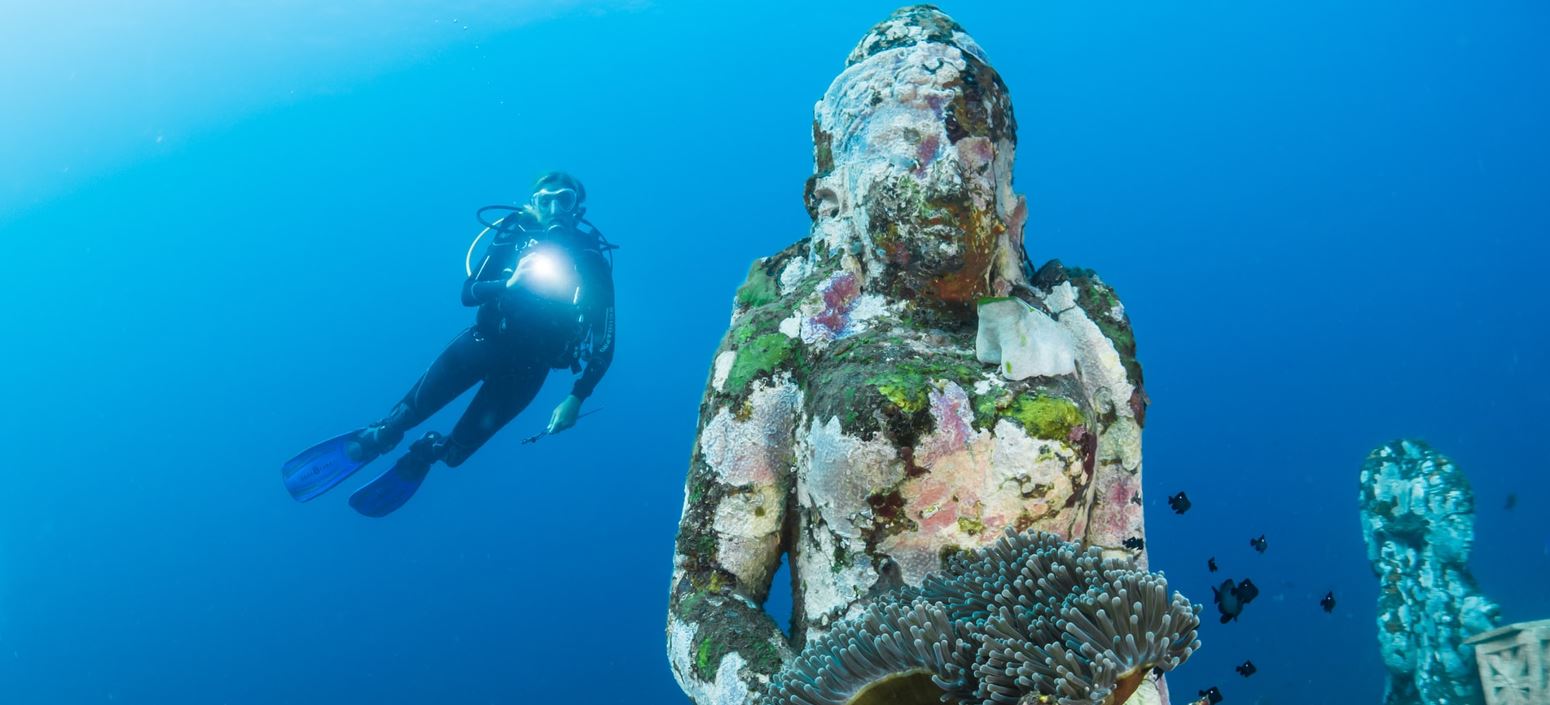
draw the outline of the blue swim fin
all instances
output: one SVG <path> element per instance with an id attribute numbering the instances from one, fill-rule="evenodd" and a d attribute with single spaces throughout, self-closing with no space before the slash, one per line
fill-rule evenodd
<path id="1" fill-rule="evenodd" d="M 318 444 L 300 453 L 285 463 L 282 468 L 282 477 L 285 487 L 298 502 L 306 502 L 331 489 L 370 462 L 371 458 L 358 460 L 350 456 L 349 447 L 356 437 L 356 432 L 352 431 Z"/>
<path id="2" fill-rule="evenodd" d="M 430 470 L 431 462 L 420 457 L 413 451 L 402 456 L 392 467 L 352 494 L 349 503 L 360 514 L 375 518 L 385 517 L 405 504 L 415 493 Z"/>

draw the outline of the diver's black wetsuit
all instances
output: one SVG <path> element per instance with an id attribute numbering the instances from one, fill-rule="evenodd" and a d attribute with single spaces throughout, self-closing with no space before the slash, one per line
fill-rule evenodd
<path id="1" fill-rule="evenodd" d="M 433 453 L 450 466 L 458 466 L 531 402 L 551 368 L 583 369 L 571 392 L 581 400 L 589 396 L 610 365 L 615 348 L 614 295 L 611 268 L 594 233 L 584 233 L 568 226 L 545 230 L 531 214 L 518 210 L 494 234 L 485 255 L 461 289 L 464 306 L 478 306 L 475 324 L 458 334 L 385 419 L 373 425 L 380 430 L 377 452 L 383 452 L 397 443 L 408 429 L 415 427 L 477 382 L 484 382 L 449 436 L 438 443 Z M 506 285 L 522 259 L 542 251 L 553 286 Z"/>

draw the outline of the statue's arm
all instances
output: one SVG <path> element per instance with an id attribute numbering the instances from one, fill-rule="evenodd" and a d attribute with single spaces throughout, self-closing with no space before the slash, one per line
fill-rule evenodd
<path id="1" fill-rule="evenodd" d="M 761 368 L 753 380 L 734 364 L 738 352 L 729 333 L 702 403 L 701 418 L 685 488 L 685 497 L 676 543 L 667 630 L 668 648 L 672 669 L 683 690 L 697 703 L 747 702 L 792 655 L 789 643 L 776 623 L 761 609 L 785 548 L 782 542 L 791 487 L 792 424 L 799 397 L 788 370 Z"/>

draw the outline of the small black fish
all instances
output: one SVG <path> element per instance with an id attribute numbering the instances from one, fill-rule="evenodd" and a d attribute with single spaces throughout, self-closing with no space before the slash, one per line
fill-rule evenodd
<path id="1" fill-rule="evenodd" d="M 1235 588 L 1238 598 L 1243 604 L 1247 604 L 1253 601 L 1258 595 L 1260 591 L 1254 583 L 1249 579 L 1245 578 Z"/>
<path id="2" fill-rule="evenodd" d="M 1207 703 L 1210 705 L 1216 705 L 1222 701 L 1223 697 L 1217 687 L 1213 686 L 1208 689 L 1198 691 L 1200 698 L 1199 702 Z"/>
<path id="3" fill-rule="evenodd" d="M 1262 554 L 1266 551 L 1268 544 L 1265 535 L 1262 534 L 1261 536 L 1251 539 L 1249 543 L 1256 551 Z"/>
<path id="4" fill-rule="evenodd" d="M 1136 537 L 1131 537 L 1124 540 L 1123 545 L 1125 548 L 1133 550 L 1140 550 L 1144 548 L 1145 544 L 1144 538 Z"/>
<path id="5" fill-rule="evenodd" d="M 1330 591 L 1318 602 L 1326 613 L 1332 613 L 1336 605 L 1336 599 L 1332 591 Z"/>
<path id="6" fill-rule="evenodd" d="M 1257 667 L 1249 660 L 1247 660 L 1234 669 L 1243 677 L 1249 677 L 1257 673 Z"/>
<path id="7" fill-rule="evenodd" d="M 1181 491 L 1176 494 L 1169 497 L 1167 501 L 1171 509 L 1176 513 L 1181 515 L 1187 512 L 1192 506 L 1191 502 L 1184 491 Z"/>
<path id="8" fill-rule="evenodd" d="M 1212 588 L 1214 600 L 1220 613 L 1220 623 L 1224 624 L 1230 621 L 1235 621 L 1241 613 L 1244 606 L 1254 599 L 1258 594 L 1258 590 L 1251 581 L 1245 579 L 1242 583 L 1236 584 L 1230 578 L 1225 580 L 1220 586 Z"/>
<path id="9" fill-rule="evenodd" d="M 1236 595 L 1234 582 L 1229 577 L 1220 586 L 1212 588 L 1214 601 L 1220 613 L 1220 622 L 1224 624 L 1235 619 L 1241 614 L 1242 604 Z"/>
<path id="10" fill-rule="evenodd" d="M 1506 498 L 1504 506 L 1504 510 L 1509 511 L 1513 510 L 1517 503 L 1517 497 L 1515 493 L 1509 493 Z"/>
<path id="11" fill-rule="evenodd" d="M 1208 570 L 1211 572 L 1217 572 L 1218 568 L 1217 564 L 1214 557 L 1208 558 Z"/>

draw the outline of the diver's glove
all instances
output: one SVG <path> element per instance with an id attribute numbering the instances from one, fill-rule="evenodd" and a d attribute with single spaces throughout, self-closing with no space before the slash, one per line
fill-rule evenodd
<path id="1" fill-rule="evenodd" d="M 554 434 L 565 430 L 574 426 L 582 403 L 581 399 L 573 394 L 568 396 L 554 409 L 546 433 Z"/>

